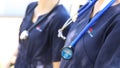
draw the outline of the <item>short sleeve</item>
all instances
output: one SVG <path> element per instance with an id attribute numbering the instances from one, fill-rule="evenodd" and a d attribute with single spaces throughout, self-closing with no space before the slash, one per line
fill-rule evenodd
<path id="1" fill-rule="evenodd" d="M 59 16 L 57 16 L 53 17 L 52 21 L 50 22 L 52 22 L 51 31 L 51 38 L 52 52 L 52 61 L 60 61 L 61 58 L 60 53 L 61 50 L 64 45 L 65 42 L 66 41 L 60 38 L 58 38 L 58 29 L 60 29 L 67 20 L 69 17 L 68 15 L 62 15 L 64 16 L 61 15 Z M 66 36 L 68 32 L 70 27 L 69 27 L 65 29 L 63 34 L 65 35 L 63 36 Z"/>
<path id="2" fill-rule="evenodd" d="M 29 3 L 26 9 L 25 16 L 30 13 L 37 4 L 37 2 L 32 2 L 30 3 Z"/>

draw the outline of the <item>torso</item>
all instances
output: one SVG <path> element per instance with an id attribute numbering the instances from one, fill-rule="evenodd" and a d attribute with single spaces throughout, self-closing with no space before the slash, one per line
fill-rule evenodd
<path id="1" fill-rule="evenodd" d="M 26 65 L 29 66 L 33 63 L 33 64 L 37 62 L 37 61 L 41 61 L 43 64 L 47 64 L 51 63 L 52 59 L 52 53 L 51 55 L 52 49 L 52 47 L 53 41 L 51 37 L 54 37 L 54 34 L 51 34 L 55 32 L 54 29 L 57 29 L 61 27 L 68 18 L 69 16 L 65 10 L 62 5 L 57 5 L 55 9 L 50 15 L 49 17 L 48 17 L 43 21 L 38 24 L 35 28 L 31 30 L 29 34 L 29 38 L 26 40 L 19 40 L 20 44 L 19 54 L 18 57 L 17 61 L 19 61 L 15 64 L 19 64 L 16 66 L 20 66 L 18 65 L 22 64 L 20 68 L 28 68 L 30 67 L 25 67 Z M 32 12 L 31 10 L 30 13 L 26 14 L 25 18 L 24 18 L 20 28 L 20 33 L 19 33 L 20 35 L 22 31 L 25 30 L 29 29 L 29 27 L 30 27 L 34 24 L 32 20 L 32 19 L 34 12 L 34 8 L 36 7 L 37 3 L 35 3 L 37 2 L 33 3 L 28 7 L 31 8 Z M 45 15 L 42 15 L 37 18 L 39 19 L 43 16 Z M 64 14 L 63 11 L 67 14 L 63 15 Z M 61 42 L 61 44 L 65 43 L 63 42 Z M 61 17 L 59 16 L 64 15 Z M 57 39 L 56 36 L 55 39 Z M 61 24 L 60 22 L 61 20 Z M 64 45 L 60 45 L 62 46 Z M 58 26 L 59 25 L 61 26 Z M 28 64 L 25 64 L 26 63 Z"/>
<path id="2" fill-rule="evenodd" d="M 89 29 L 91 29 L 91 33 L 93 36 L 94 37 L 89 36 L 91 35 L 86 32 L 84 36 L 79 40 L 74 48 L 74 54 L 72 59 L 70 60 L 66 60 L 62 59 L 61 64 L 61 68 L 95 68 L 95 66 L 94 66 L 96 62 L 96 60 L 98 60 L 99 58 L 97 59 L 98 55 L 98 53 L 103 49 L 101 49 L 105 39 L 108 33 L 110 32 L 109 29 L 111 29 L 111 25 L 113 24 L 112 19 L 113 21 L 115 17 L 119 14 L 120 14 L 120 4 L 117 5 L 113 7 L 112 7 L 105 12 L 104 15 L 100 16 L 102 17 L 100 18 L 95 22 L 97 22 L 94 26 Z M 76 37 L 85 26 L 88 23 L 90 15 L 89 12 L 92 10 L 87 10 L 86 13 L 84 13 L 72 27 L 67 37 L 67 38 L 65 46 L 69 46 L 69 45 Z M 97 65 L 96 67 L 98 68 Z M 86 15 L 87 14 L 89 15 Z"/>

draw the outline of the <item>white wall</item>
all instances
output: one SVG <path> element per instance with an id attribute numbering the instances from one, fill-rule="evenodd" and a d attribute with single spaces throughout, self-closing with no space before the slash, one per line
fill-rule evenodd
<path id="1" fill-rule="evenodd" d="M 1 8 L 0 12 L 0 16 L 22 16 L 23 17 L 27 6 L 30 2 L 35 1 L 39 1 L 37 0 L 0 0 L 0 10 Z M 64 5 L 67 9 L 69 12 L 70 12 L 72 4 L 76 5 L 75 6 L 79 4 L 83 4 L 87 1 L 85 0 L 60 0 L 60 3 Z"/>
<path id="2" fill-rule="evenodd" d="M 0 16 L 23 16 L 26 8 L 29 3 L 33 1 L 37 1 L 35 0 L 0 0 Z"/>

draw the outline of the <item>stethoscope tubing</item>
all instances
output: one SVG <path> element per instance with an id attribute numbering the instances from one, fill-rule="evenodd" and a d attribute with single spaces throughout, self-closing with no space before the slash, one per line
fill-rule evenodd
<path id="1" fill-rule="evenodd" d="M 91 0 L 89 1 L 78 10 L 78 14 L 77 17 L 81 16 L 83 13 L 95 4 L 97 0 Z M 62 37 L 60 38 L 65 39 L 67 38 L 64 36 L 63 37 L 62 31 L 69 25 L 73 22 L 71 16 L 65 23 L 62 28 L 61 28 L 58 30 L 59 34 L 58 32 L 58 37 Z M 75 15 L 76 15 L 76 14 L 75 13 Z"/>
<path id="2" fill-rule="evenodd" d="M 111 2 L 101 11 L 96 15 L 95 14 L 95 18 L 94 16 L 91 20 L 85 27 L 78 35 L 75 39 L 75 40 L 72 41 L 69 47 L 74 47 L 76 44 L 85 33 L 86 31 L 87 33 L 87 30 L 97 22 L 94 21 L 98 20 L 99 17 L 112 5 L 116 0 L 111 0 Z"/>

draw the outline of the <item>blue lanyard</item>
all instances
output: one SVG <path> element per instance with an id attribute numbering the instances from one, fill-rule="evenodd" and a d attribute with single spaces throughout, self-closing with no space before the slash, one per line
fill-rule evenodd
<path id="1" fill-rule="evenodd" d="M 78 10 L 78 17 L 79 17 L 87 10 L 95 4 L 97 0 L 91 0 L 89 1 L 83 6 Z"/>
<path id="2" fill-rule="evenodd" d="M 90 27 L 94 25 L 96 23 L 96 19 L 97 21 L 99 17 L 112 5 L 116 0 L 111 0 L 111 2 L 101 11 L 91 19 L 91 20 L 85 27 L 78 35 L 71 43 L 69 47 L 70 47 L 70 48 L 75 46 L 76 44 L 81 38 L 85 33 L 86 32 L 88 31 Z"/>

